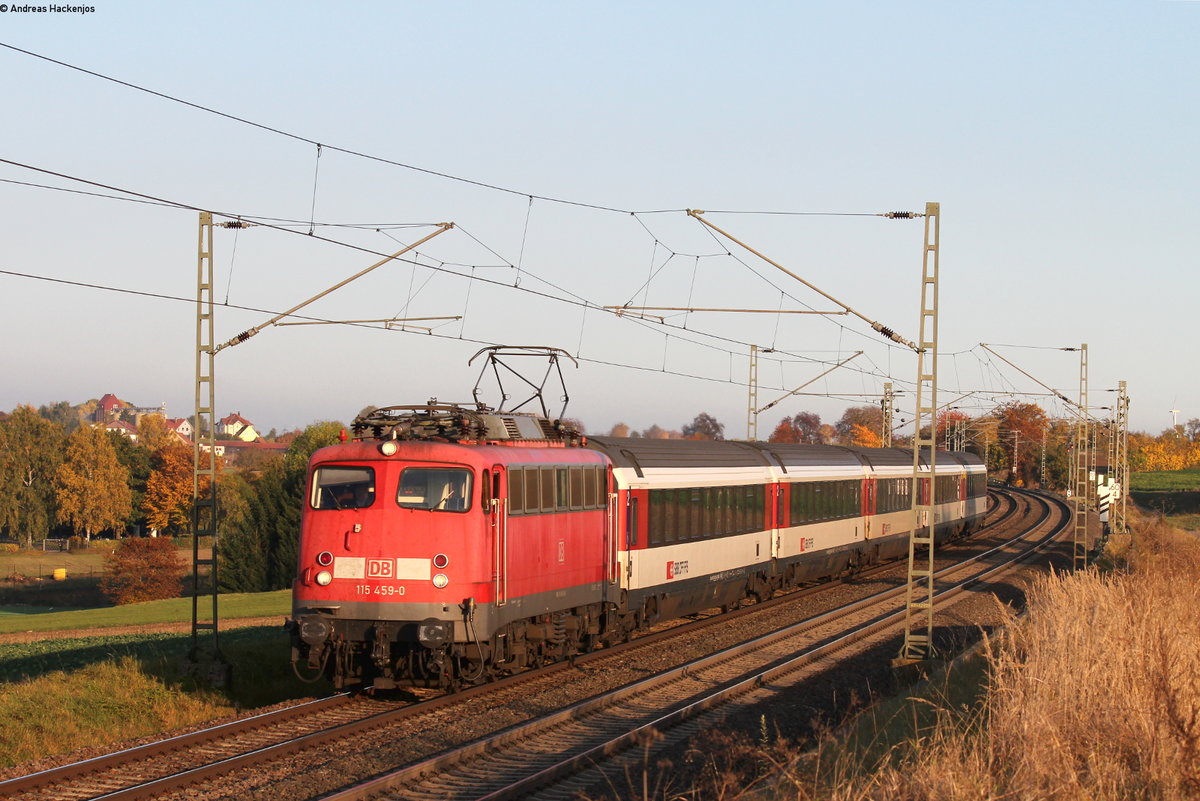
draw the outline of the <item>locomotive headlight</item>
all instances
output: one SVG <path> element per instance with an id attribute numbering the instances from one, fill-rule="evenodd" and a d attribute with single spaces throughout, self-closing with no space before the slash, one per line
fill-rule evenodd
<path id="1" fill-rule="evenodd" d="M 332 574 L 328 571 L 321 571 L 316 574 L 316 583 L 321 586 L 326 586 L 330 584 L 332 580 Z"/>
<path id="2" fill-rule="evenodd" d="M 385 456 L 394 456 L 397 452 L 399 447 L 397 442 L 393 440 L 389 440 L 382 443 L 379 447 L 380 452 Z"/>
<path id="3" fill-rule="evenodd" d="M 436 588 L 441 589 L 446 587 L 449 582 L 448 577 L 442 573 L 433 575 L 432 582 Z M 321 579 L 318 575 L 318 581 Z"/>
<path id="4" fill-rule="evenodd" d="M 443 569 L 447 567 L 449 561 L 448 557 L 444 554 L 439 553 L 433 557 L 432 562 L 434 566 L 439 569 Z"/>
<path id="5" fill-rule="evenodd" d="M 317 564 L 323 567 L 327 567 L 333 563 L 333 555 L 328 551 L 323 551 L 318 554 L 316 558 Z"/>

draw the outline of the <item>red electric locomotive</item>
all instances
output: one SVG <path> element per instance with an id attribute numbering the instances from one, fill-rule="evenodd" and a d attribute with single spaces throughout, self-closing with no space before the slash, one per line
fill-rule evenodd
<path id="1" fill-rule="evenodd" d="M 379 689 L 415 684 L 451 688 L 616 642 L 657 619 L 772 595 L 773 591 L 906 552 L 911 513 L 911 451 L 756 443 L 585 438 L 560 422 L 533 415 L 432 404 L 379 409 L 355 421 L 353 441 L 318 450 L 310 461 L 291 622 L 294 666 L 324 673 L 337 685 L 368 684 Z M 983 521 L 985 469 L 973 455 L 938 453 L 935 522 L 941 539 L 970 531 Z M 926 497 L 933 488 L 925 477 L 920 490 Z"/>

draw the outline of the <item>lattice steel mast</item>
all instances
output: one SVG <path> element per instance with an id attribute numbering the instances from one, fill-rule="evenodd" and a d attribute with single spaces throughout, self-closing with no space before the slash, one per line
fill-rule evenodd
<path id="1" fill-rule="evenodd" d="M 904 642 L 897 665 L 912 664 L 933 658 L 933 638 L 936 477 L 937 377 L 940 204 L 926 203 L 921 310 L 920 314 L 915 427 L 913 446 L 912 511 L 910 528 Z M 920 460 L 923 448 L 928 452 L 929 491 L 924 498 L 921 490 Z M 925 547 L 925 556 L 918 565 L 917 547 Z"/>
<path id="2" fill-rule="evenodd" d="M 199 216 L 197 275 L 194 430 L 192 517 L 193 549 L 191 643 L 187 659 L 187 669 L 215 686 L 225 686 L 230 680 L 230 666 L 219 648 L 218 615 L 218 579 L 217 472 L 216 468 L 213 281 L 213 222 L 211 212 L 201 212 Z M 200 558 L 201 537 L 211 537 L 211 552 L 207 558 Z"/>
<path id="3" fill-rule="evenodd" d="M 1080 416 L 1075 426 L 1074 447 L 1072 455 L 1073 489 L 1075 512 L 1073 543 L 1073 566 L 1075 570 L 1081 570 L 1087 567 L 1088 537 L 1088 501 L 1090 496 L 1089 457 L 1088 370 L 1088 347 L 1085 342 L 1080 348 L 1079 401 Z"/>

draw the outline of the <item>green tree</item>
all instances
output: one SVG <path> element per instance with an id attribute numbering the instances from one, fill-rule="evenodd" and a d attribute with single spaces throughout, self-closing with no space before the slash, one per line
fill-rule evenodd
<path id="1" fill-rule="evenodd" d="M 0 423 L 0 527 L 22 542 L 25 547 L 31 547 L 35 537 L 45 537 L 55 522 L 54 476 L 62 459 L 65 432 L 62 426 L 42 418 L 31 406 L 21 405 Z"/>
<path id="2" fill-rule="evenodd" d="M 51 422 L 61 425 L 69 435 L 80 426 L 80 416 L 78 408 L 71 405 L 68 401 L 63 400 L 53 404 L 43 405 L 38 408 L 38 414 Z"/>
<path id="3" fill-rule="evenodd" d="M 88 425 L 79 427 L 68 437 L 64 461 L 56 471 L 54 484 L 59 519 L 90 542 L 93 532 L 122 528 L 131 511 L 131 496 L 128 470 L 122 466 L 106 432 L 101 428 Z"/>
<path id="4" fill-rule="evenodd" d="M 131 500 L 130 512 L 126 522 L 127 527 L 138 529 L 145 525 L 145 514 L 143 507 L 147 483 L 152 469 L 152 456 L 149 449 L 116 432 L 106 432 L 119 462 L 128 471 Z"/>
<path id="5" fill-rule="evenodd" d="M 245 507 L 242 519 L 228 524 L 218 557 L 221 562 L 218 587 L 225 592 L 249 592 L 290 588 L 295 575 L 301 516 L 308 461 L 316 449 L 337 443 L 344 426 L 336 421 L 323 421 L 309 426 L 293 440 L 282 459 L 269 461 L 243 492 Z"/>
<path id="6" fill-rule="evenodd" d="M 285 453 L 284 461 L 289 470 L 298 469 L 302 471 L 307 467 L 308 460 L 314 452 L 320 448 L 338 443 L 342 433 L 346 428 L 345 424 L 335 421 L 319 421 L 308 426 L 292 442 Z"/>

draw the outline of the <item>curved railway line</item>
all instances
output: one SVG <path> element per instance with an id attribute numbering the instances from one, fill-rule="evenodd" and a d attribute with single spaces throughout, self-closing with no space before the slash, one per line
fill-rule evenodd
<path id="1" fill-rule="evenodd" d="M 370 766 L 353 778 L 313 783 L 315 794 L 342 787 L 333 798 L 528 798 L 541 786 L 545 798 L 564 798 L 604 778 L 594 771 L 619 769 L 608 762 L 649 730 L 669 731 L 668 738 L 684 738 L 732 703 L 752 703 L 764 693 L 783 692 L 831 653 L 862 647 L 872 639 L 893 637 L 897 621 L 903 622 L 903 567 L 892 563 L 858 573 L 850 583 L 864 590 L 877 583 L 891 586 L 821 614 L 810 614 L 818 599 L 847 580 L 810 587 L 735 611 L 665 624 L 659 630 L 626 643 L 453 694 L 416 702 L 344 694 L 295 706 L 0 783 L 0 797 L 28 800 L 160 798 L 219 779 L 222 787 L 254 772 L 249 769 L 295 756 L 385 739 L 406 744 L 399 771 Z M 1069 510 L 1055 499 L 1030 493 L 992 493 L 987 528 L 962 547 L 940 554 L 937 584 L 942 603 L 1045 548 L 1070 519 Z M 585 680 L 577 692 L 587 700 L 549 706 L 533 712 L 493 714 L 496 731 L 431 737 L 448 718 L 468 718 L 472 703 L 489 711 L 527 704 L 546 687 L 579 676 L 624 675 L 630 661 L 652 663 L 688 635 L 708 641 L 713 653 L 664 669 L 632 668 L 642 679 L 601 688 Z M 796 621 L 768 635 L 747 639 L 732 634 L 768 617 Z M 203 795 L 238 797 L 240 790 L 214 788 Z"/>

